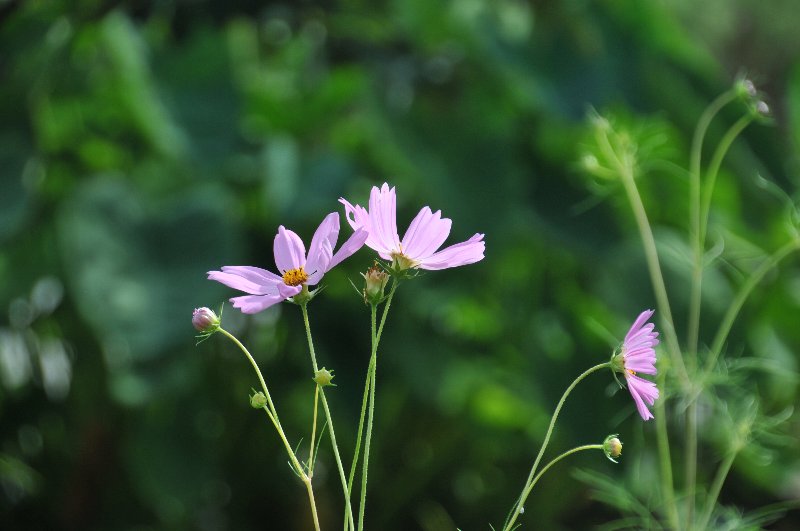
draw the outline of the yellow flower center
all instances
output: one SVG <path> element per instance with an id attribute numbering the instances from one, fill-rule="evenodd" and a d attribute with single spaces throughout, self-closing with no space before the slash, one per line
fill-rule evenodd
<path id="1" fill-rule="evenodd" d="M 636 374 L 636 372 L 630 369 L 626 369 L 626 371 L 630 374 L 635 376 Z"/>
<path id="2" fill-rule="evenodd" d="M 308 280 L 308 276 L 305 271 L 303 266 L 296 269 L 287 270 L 283 275 L 283 280 L 286 285 L 291 286 L 296 286 L 300 285 L 304 283 Z"/>

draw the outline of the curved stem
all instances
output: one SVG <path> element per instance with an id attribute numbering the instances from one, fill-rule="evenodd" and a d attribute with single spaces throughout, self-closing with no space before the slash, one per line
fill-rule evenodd
<path id="1" fill-rule="evenodd" d="M 532 480 L 523 492 L 512 516 L 508 523 L 504 526 L 503 531 L 510 531 L 519 515 L 524 504 L 533 488 L 539 480 L 550 468 L 561 460 L 575 453 L 586 450 L 603 450 L 603 444 L 593 444 L 580 446 L 567 451 L 561 454 L 548 463 Z"/>
<path id="2" fill-rule="evenodd" d="M 256 373 L 269 404 L 263 408 L 263 409 L 274 426 L 288 454 L 291 464 L 301 481 L 305 484 L 309 499 L 312 517 L 316 531 L 320 530 L 314 495 L 311 483 L 311 479 L 299 462 L 292 447 L 287 438 L 278 418 L 277 411 L 272 400 L 264 378 L 256 362 L 248 350 L 238 339 L 220 326 L 217 330 L 233 341 L 247 357 Z"/>
<path id="3" fill-rule="evenodd" d="M 332 417 L 324 390 L 317 385 L 326 417 L 326 421 L 328 426 L 328 431 L 332 445 L 335 459 L 339 473 L 345 499 L 345 509 L 352 522 L 352 510 L 350 500 L 350 496 L 337 442 Z M 300 305 L 305 328 L 313 369 L 315 373 L 319 370 L 317 363 L 311 332 L 306 303 Z"/>
<path id="4" fill-rule="evenodd" d="M 399 282 L 394 279 L 382 313 L 380 324 L 376 333 L 374 330 L 374 318 L 373 321 L 373 336 L 374 338 L 367 379 L 370 383 L 369 390 L 369 407 L 367 421 L 362 472 L 361 499 L 360 500 L 358 530 L 363 531 L 367 489 L 369 461 L 374 414 L 376 379 L 377 351 L 391 303 Z"/>
<path id="5" fill-rule="evenodd" d="M 534 479 L 534 476 L 551 437 L 556 421 L 567 398 L 574 388 L 585 378 L 592 373 L 604 368 L 610 367 L 610 362 L 606 362 L 592 367 L 581 374 L 574 380 L 566 390 L 559 401 L 552 417 L 542 444 L 523 488 L 522 493 L 512 512 L 514 516 L 511 522 L 516 519 L 516 515 L 524 503 L 525 494 Z M 511 529 L 507 524 L 504 529 Z"/>
<path id="6" fill-rule="evenodd" d="M 654 407 L 656 411 L 655 419 L 656 425 L 656 433 L 657 447 L 659 459 L 662 492 L 665 499 L 665 506 L 668 518 L 670 522 L 670 527 L 675 530 L 679 529 L 679 515 L 675 499 L 671 455 L 667 430 L 666 415 L 666 401 L 663 396 L 661 399 L 656 401 Z M 666 377 L 666 370 L 659 370 L 657 377 L 657 384 L 660 389 L 665 389 Z"/>
<path id="7" fill-rule="evenodd" d="M 713 341 L 710 354 L 705 366 L 705 373 L 708 374 L 714 367 L 733 324 L 744 303 L 754 289 L 767 273 L 771 270 L 787 256 L 800 248 L 800 240 L 796 239 L 789 242 L 780 248 L 763 262 L 751 275 L 743 285 L 739 292 L 729 306 Z"/>
<path id="8" fill-rule="evenodd" d="M 687 343 L 687 348 L 692 360 L 696 362 L 696 354 L 699 331 L 701 292 L 703 261 L 703 249 L 704 241 L 700 237 L 700 228 L 701 208 L 700 204 L 702 147 L 707 131 L 712 120 L 722 108 L 736 99 L 736 91 L 731 89 L 717 97 L 705 110 L 698 121 L 693 138 L 690 159 L 690 232 L 694 247 L 694 259 L 690 297 Z"/>

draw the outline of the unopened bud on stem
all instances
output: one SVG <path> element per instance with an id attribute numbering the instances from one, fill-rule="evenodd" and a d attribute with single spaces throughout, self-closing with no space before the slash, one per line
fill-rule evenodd
<path id="1" fill-rule="evenodd" d="M 217 315 L 213 311 L 206 307 L 194 309 L 193 313 L 192 322 L 193 326 L 200 332 L 209 334 L 214 332 L 220 327 L 220 320 Z"/>
<path id="2" fill-rule="evenodd" d="M 618 438 L 618 434 L 608 435 L 603 444 L 603 450 L 607 458 L 616 463 L 616 458 L 620 457 L 622 450 L 622 442 Z"/>

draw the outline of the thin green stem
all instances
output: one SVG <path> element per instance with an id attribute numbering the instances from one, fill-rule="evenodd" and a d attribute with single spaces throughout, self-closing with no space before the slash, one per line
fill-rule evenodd
<path id="1" fill-rule="evenodd" d="M 765 275 L 780 263 L 787 256 L 800 248 L 800 239 L 794 239 L 780 248 L 763 262 L 750 276 L 745 282 L 728 308 L 712 343 L 711 350 L 705 366 L 705 374 L 710 373 L 714 368 L 733 324 L 739 312 L 754 288 L 758 285 Z"/>
<path id="2" fill-rule="evenodd" d="M 288 440 L 279 420 L 277 412 L 268 390 L 266 382 L 255 360 L 246 347 L 234 336 L 227 331 L 220 327 L 218 331 L 233 341 L 247 357 L 256 373 L 261 384 L 268 403 L 263 409 L 274 426 L 288 454 L 291 464 L 301 481 L 305 484 L 309 499 L 312 517 L 316 531 L 320 530 L 315 500 L 311 483 L 311 477 L 306 472 L 298 460 L 293 449 Z M 308 466 L 311 467 L 311 459 Z"/>
<path id="3" fill-rule="evenodd" d="M 319 522 L 316 508 L 314 495 L 310 477 L 306 477 L 303 481 L 306 486 L 307 491 L 311 508 L 315 531 L 320 531 L 320 526 Z"/>
<path id="4" fill-rule="evenodd" d="M 348 491 L 352 493 L 352 487 L 360 453 L 364 423 L 366 415 L 370 388 L 372 382 L 371 377 L 373 370 L 374 357 L 371 355 L 368 368 L 362 400 L 356 441 L 353 460 L 348 478 Z M 377 315 L 377 305 L 372 304 L 371 307 L 371 352 L 375 350 L 376 327 Z M 348 520 L 347 515 L 345 518 L 345 527 L 347 526 Z"/>
<path id="5" fill-rule="evenodd" d="M 363 531 L 367 489 L 369 461 L 374 415 L 376 380 L 377 352 L 383 330 L 390 307 L 399 282 L 395 279 L 393 282 L 382 313 L 380 324 L 376 333 L 374 330 L 374 319 L 372 320 L 373 326 L 373 335 L 374 339 L 368 373 L 368 380 L 370 381 L 369 392 L 369 407 L 368 411 L 362 471 L 361 497 L 360 501 L 359 512 L 358 530 Z"/>
<path id="6" fill-rule="evenodd" d="M 217 330 L 235 343 L 245 355 L 251 364 L 260 382 L 268 402 L 269 409 L 278 425 L 281 425 L 277 413 L 277 412 L 263 376 L 255 360 L 248 350 L 237 338 L 221 327 Z"/>
<path id="7" fill-rule="evenodd" d="M 539 480 L 550 468 L 561 460 L 577 452 L 588 450 L 603 450 L 603 444 L 593 444 L 580 446 L 567 451 L 561 454 L 549 462 L 532 480 L 526 487 L 523 492 L 511 518 L 504 527 L 502 531 L 510 531 L 520 514 L 522 508 L 534 486 Z"/>
<path id="8" fill-rule="evenodd" d="M 655 412 L 656 432 L 656 437 L 660 468 L 661 486 L 665 503 L 664 503 L 671 528 L 677 531 L 679 524 L 679 516 L 675 499 L 672 465 L 670 449 L 667 429 L 666 412 L 666 397 L 662 396 L 654 405 Z M 658 388 L 664 391 L 666 380 L 666 370 L 660 369 L 656 378 Z"/>
<path id="9" fill-rule="evenodd" d="M 553 414 L 544 439 L 533 465 L 527 478 L 520 497 L 512 512 L 514 515 L 518 514 L 520 509 L 524 503 L 525 494 L 534 479 L 535 474 L 542 457 L 546 449 L 553 431 L 556 421 L 567 398 L 574 388 L 585 378 L 589 375 L 599 370 L 610 367 L 610 362 L 604 362 L 588 369 L 578 376 L 569 386 L 564 393 L 559 401 Z M 507 525 L 505 529 L 511 529 Z M 516 517 L 515 515 L 512 522 Z"/>
<path id="10" fill-rule="evenodd" d="M 318 408 L 320 387 L 318 384 L 315 388 L 313 413 L 312 430 L 309 451 L 309 459 L 308 463 L 309 475 L 311 478 L 313 475 L 315 442 L 318 413 Z"/>
<path id="11" fill-rule="evenodd" d="M 655 294 L 671 366 L 677 367 L 679 376 L 685 388 L 690 383 L 688 372 L 683 361 L 659 260 L 655 241 L 649 221 L 634 178 L 634 160 L 621 160 L 608 140 L 607 131 L 597 129 L 596 136 L 599 144 L 611 161 L 615 161 L 637 224 L 644 249 L 652 286 Z M 678 514 L 671 471 L 671 459 L 669 451 L 669 440 L 665 418 L 665 398 L 659 400 L 660 419 L 656 424 L 659 456 L 663 473 L 665 464 L 669 466 L 669 475 L 662 474 L 665 501 L 668 514 L 673 523 L 673 527 L 677 530 Z"/>
<path id="12" fill-rule="evenodd" d="M 688 352 L 693 363 L 696 363 L 696 355 L 699 332 L 701 292 L 704 246 L 704 242 L 700 237 L 700 222 L 701 214 L 700 209 L 702 146 L 708 129 L 712 120 L 722 108 L 736 99 L 736 91 L 731 89 L 717 97 L 705 110 L 698 121 L 693 138 L 690 159 L 690 232 L 694 248 L 694 259 L 690 297 L 687 343 Z"/>
<path id="13" fill-rule="evenodd" d="M 737 454 L 732 450 L 726 457 L 718 470 L 711 486 L 704 510 L 698 524 L 695 529 L 701 531 L 706 529 L 711 517 L 718 498 L 725 480 L 731 468 Z"/>
<path id="14" fill-rule="evenodd" d="M 347 482 L 337 442 L 331 413 L 324 390 L 317 385 L 326 417 L 326 421 L 335 459 L 339 473 L 345 500 L 345 510 L 352 522 L 352 510 L 350 500 L 350 492 L 347 486 Z M 319 370 L 315 353 L 306 304 L 301 304 L 300 306 L 306 332 L 310 355 L 312 362 L 312 366 L 315 373 Z"/>

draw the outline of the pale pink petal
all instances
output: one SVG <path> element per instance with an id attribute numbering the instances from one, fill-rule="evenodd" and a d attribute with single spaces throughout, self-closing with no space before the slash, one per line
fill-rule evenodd
<path id="1" fill-rule="evenodd" d="M 305 258 L 306 256 L 304 244 L 297 234 L 280 226 L 279 231 L 274 240 L 274 254 L 276 265 L 280 273 L 305 266 Z"/>
<path id="2" fill-rule="evenodd" d="M 465 265 L 477 262 L 484 258 L 485 246 L 483 239 L 484 234 L 476 234 L 468 240 L 448 247 L 426 258 L 420 260 L 419 268 L 429 270 L 437 270 Z"/>
<path id="3" fill-rule="evenodd" d="M 334 248 L 338 239 L 340 223 L 338 213 L 332 213 L 326 216 L 316 231 L 313 237 L 310 245 L 306 262 L 306 271 L 309 276 L 308 285 L 315 285 L 329 268 L 329 263 L 332 257 Z"/>
<path id="4" fill-rule="evenodd" d="M 208 279 L 217 281 L 229 287 L 254 295 L 270 295 L 278 293 L 278 284 L 283 284 L 280 279 L 274 279 L 267 277 L 260 278 L 253 275 L 247 268 L 247 266 L 227 266 L 222 268 L 224 271 L 208 271 Z"/>
<path id="5" fill-rule="evenodd" d="M 374 236 L 375 232 L 372 228 L 372 224 L 370 216 L 366 209 L 358 205 L 353 205 L 343 198 L 338 199 L 345 207 L 345 216 L 348 222 L 354 231 L 362 228 L 368 232 L 368 236 L 365 244 L 372 249 L 380 253 L 386 259 L 390 259 L 388 254 L 391 250 L 384 247 Z"/>
<path id="6" fill-rule="evenodd" d="M 660 395 L 655 383 L 638 377 L 634 375 L 626 374 L 626 379 L 628 387 L 639 413 L 643 420 L 647 420 L 653 418 L 653 416 L 646 404 L 653 405 L 655 401 Z"/>
<path id="7" fill-rule="evenodd" d="M 302 285 L 294 286 L 290 286 L 282 283 L 278 285 L 278 290 L 281 297 L 286 298 L 292 297 L 296 295 L 302 291 Z"/>
<path id="8" fill-rule="evenodd" d="M 351 237 L 342 245 L 329 262 L 326 272 L 328 271 L 359 250 L 364 244 L 368 237 L 368 232 L 363 229 L 359 229 L 351 235 Z"/>
<path id="9" fill-rule="evenodd" d="M 371 225 L 370 234 L 379 245 L 377 250 L 386 252 L 399 251 L 399 237 L 397 233 L 396 222 L 396 195 L 395 188 L 389 188 L 388 184 L 384 183 L 380 189 L 373 187 L 371 191 L 369 203 L 369 214 L 372 226 Z"/>
<path id="10" fill-rule="evenodd" d="M 232 298 L 230 300 L 234 307 L 240 309 L 243 313 L 250 314 L 257 313 L 284 300 L 286 298 L 276 294 L 277 295 L 267 295 L 261 296 L 255 295 L 251 295 Z"/>
<path id="11" fill-rule="evenodd" d="M 447 238 L 451 230 L 452 220 L 445 218 L 441 218 L 441 211 L 432 214 L 430 207 L 425 206 L 418 214 L 411 223 L 403 238 L 401 245 L 403 254 L 412 259 L 419 260 L 426 258 L 434 254 Z"/>
<path id="12" fill-rule="evenodd" d="M 654 314 L 654 310 L 645 310 L 639 315 L 631 327 L 629 331 L 625 337 L 624 342 L 628 342 L 630 338 L 634 336 L 644 324 Z"/>
<path id="13" fill-rule="evenodd" d="M 264 269 L 253 266 L 224 266 L 220 269 L 226 273 L 234 273 L 258 284 L 282 282 L 282 277 Z"/>

